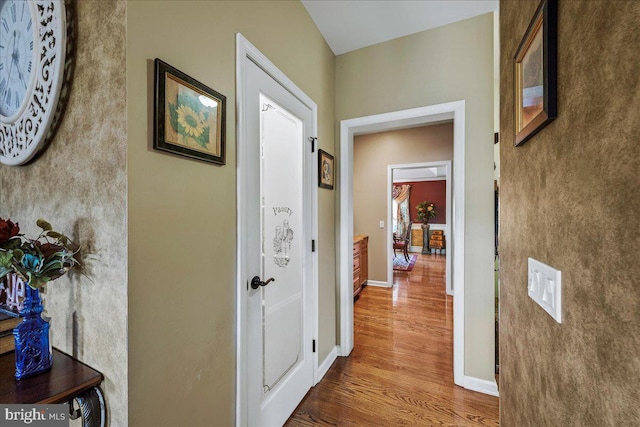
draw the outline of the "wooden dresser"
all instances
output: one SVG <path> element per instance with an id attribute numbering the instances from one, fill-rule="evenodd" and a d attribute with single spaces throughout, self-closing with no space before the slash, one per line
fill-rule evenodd
<path id="1" fill-rule="evenodd" d="M 446 243 L 444 233 L 442 230 L 430 230 L 429 247 L 431 249 L 439 249 L 442 254 L 442 249 L 446 249 Z"/>
<path id="2" fill-rule="evenodd" d="M 353 271 L 354 279 L 353 283 L 354 291 L 354 297 L 357 297 L 367 283 L 368 277 L 368 236 L 364 235 L 354 235 L 353 254 Z"/>

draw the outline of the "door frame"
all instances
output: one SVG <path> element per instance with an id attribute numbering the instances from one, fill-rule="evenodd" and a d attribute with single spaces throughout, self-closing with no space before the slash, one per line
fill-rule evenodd
<path id="1" fill-rule="evenodd" d="M 451 102 L 344 120 L 340 121 L 340 181 L 339 186 L 340 196 L 339 265 L 340 325 L 340 356 L 348 356 L 354 348 L 353 294 L 353 271 L 351 262 L 353 247 L 353 143 L 354 135 L 379 132 L 430 124 L 437 122 L 453 120 L 454 125 L 453 158 L 454 167 L 452 184 L 453 198 L 453 228 L 456 232 L 448 250 L 453 260 L 454 318 L 453 360 L 454 370 L 454 383 L 463 387 L 465 382 L 464 371 L 465 362 L 464 349 L 465 338 L 464 333 L 464 301 L 465 291 L 464 286 L 465 180 L 465 100 Z"/>
<path id="2" fill-rule="evenodd" d="M 445 166 L 446 170 L 445 178 L 446 184 L 445 196 L 447 208 L 445 218 L 446 223 L 445 230 L 446 239 L 451 241 L 451 237 L 456 234 L 452 226 L 452 195 L 451 178 L 452 160 L 439 161 L 405 164 L 388 165 L 387 170 L 387 228 L 385 244 L 388 252 L 387 257 L 387 287 L 393 287 L 393 249 L 391 244 L 393 237 L 392 220 L 392 211 L 393 171 L 400 169 L 414 169 Z M 447 295 L 453 295 L 452 267 L 452 256 L 446 256 L 446 291 Z"/>
<path id="3" fill-rule="evenodd" d="M 237 229 L 236 282 L 236 426 L 247 426 L 248 418 L 248 379 L 247 364 L 249 360 L 247 352 L 248 329 L 247 324 L 247 284 L 242 282 L 242 273 L 245 266 L 245 246 L 242 239 L 243 233 L 243 219 L 248 215 L 244 191 L 247 160 L 243 147 L 250 143 L 247 139 L 246 124 L 243 106 L 245 66 L 249 60 L 263 70 L 312 111 L 312 135 L 317 135 L 317 105 L 264 55 L 241 34 L 236 33 L 236 125 L 237 137 L 236 141 L 237 165 L 236 171 L 237 175 L 237 206 L 236 225 Z M 312 266 L 304 266 L 312 269 L 312 312 L 309 316 L 312 326 L 313 340 L 318 340 L 318 250 L 316 244 L 316 251 L 311 253 Z M 305 224 L 309 235 L 318 242 L 317 186 L 311 184 L 311 224 Z M 318 352 L 312 353 L 313 381 L 314 386 L 318 381 Z M 305 172 L 317 177 L 317 161 L 311 160 L 312 170 Z"/>

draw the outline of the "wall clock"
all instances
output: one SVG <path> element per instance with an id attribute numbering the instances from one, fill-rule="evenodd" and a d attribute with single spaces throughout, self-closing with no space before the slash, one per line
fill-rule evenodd
<path id="1" fill-rule="evenodd" d="M 44 147 L 52 137 L 66 101 L 70 78 L 72 73 L 72 44 L 74 37 L 74 31 L 71 5 L 62 0 L 0 0 L 0 163 L 8 165 L 22 165 L 33 159 Z"/>

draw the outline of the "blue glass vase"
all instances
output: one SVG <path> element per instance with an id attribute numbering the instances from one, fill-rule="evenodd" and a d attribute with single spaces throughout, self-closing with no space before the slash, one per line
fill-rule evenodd
<path id="1" fill-rule="evenodd" d="M 15 359 L 16 365 L 15 378 L 20 379 L 43 372 L 51 368 L 52 362 L 52 354 L 49 337 L 49 322 L 43 319 L 41 314 L 43 309 L 39 291 L 27 285 L 25 287 L 25 297 L 21 313 L 23 320 L 13 331 L 15 343 Z"/>

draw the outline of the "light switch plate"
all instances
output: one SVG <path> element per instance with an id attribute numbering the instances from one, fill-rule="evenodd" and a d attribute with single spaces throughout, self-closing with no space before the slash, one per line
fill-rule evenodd
<path id="1" fill-rule="evenodd" d="M 528 258 L 528 295 L 559 323 L 561 323 L 561 272 L 554 268 L 532 258 Z"/>
<path id="2" fill-rule="evenodd" d="M 384 227 L 384 221 L 380 221 L 379 224 L 379 226 L 382 230 Z"/>

